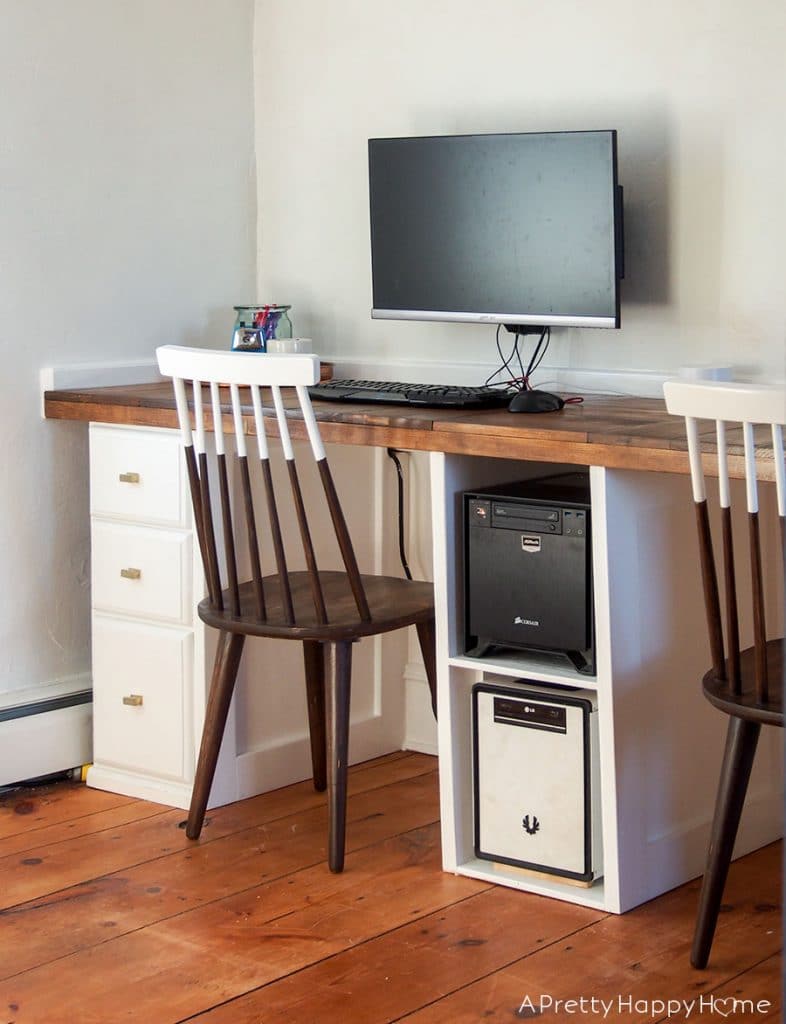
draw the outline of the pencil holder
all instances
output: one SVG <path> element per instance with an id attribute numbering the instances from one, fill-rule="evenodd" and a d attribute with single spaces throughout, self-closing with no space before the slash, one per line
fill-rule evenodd
<path id="1" fill-rule="evenodd" d="M 268 343 L 275 339 L 292 339 L 292 324 L 288 314 L 291 305 L 266 304 L 264 305 L 243 305 L 234 307 L 236 315 L 232 338 L 232 351 L 244 351 L 267 352 Z"/>

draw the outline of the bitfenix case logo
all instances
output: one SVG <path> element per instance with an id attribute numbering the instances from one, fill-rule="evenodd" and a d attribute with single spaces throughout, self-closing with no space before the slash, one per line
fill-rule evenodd
<path id="1" fill-rule="evenodd" d="M 719 1020 L 727 1019 L 737 1021 L 747 1018 L 752 1021 L 771 1012 L 772 1001 L 764 999 L 748 999 L 737 997 L 723 997 L 711 994 L 705 994 L 691 999 L 636 998 L 631 995 L 620 995 L 606 999 L 598 997 L 580 997 L 569 999 L 561 999 L 549 995 L 525 996 L 516 1013 L 516 1018 L 524 1020 L 549 1015 L 559 1017 L 571 1016 L 613 1020 L 618 1017 L 636 1014 L 640 1021 L 653 1021 L 674 1020 L 679 1022 L 712 1018 Z"/>

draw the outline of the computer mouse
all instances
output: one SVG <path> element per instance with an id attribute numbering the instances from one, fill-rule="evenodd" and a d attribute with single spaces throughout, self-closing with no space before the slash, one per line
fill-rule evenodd
<path id="1" fill-rule="evenodd" d="M 565 401 L 555 394 L 537 390 L 520 390 L 511 400 L 508 406 L 508 411 L 514 413 L 537 413 L 557 411 L 564 407 Z"/>

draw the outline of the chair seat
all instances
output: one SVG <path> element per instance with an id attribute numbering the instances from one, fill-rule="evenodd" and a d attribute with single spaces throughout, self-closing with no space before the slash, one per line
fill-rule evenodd
<path id="1" fill-rule="evenodd" d="M 704 694 L 711 703 L 725 713 L 763 724 L 783 726 L 783 654 L 784 640 L 778 639 L 766 642 L 768 678 L 768 701 L 760 704 L 755 697 L 754 668 L 754 648 L 749 648 L 741 652 L 741 694 L 730 694 L 728 680 L 720 680 L 712 669 L 703 678 Z"/>
<path id="2" fill-rule="evenodd" d="M 319 576 L 328 616 L 328 624 L 318 623 L 313 600 L 310 575 L 305 571 L 288 573 L 296 624 L 288 624 L 283 613 L 280 578 L 277 574 L 265 577 L 263 583 L 267 621 L 260 621 L 252 581 L 240 585 L 240 616 L 230 612 L 231 602 L 228 591 L 222 592 L 224 610 L 216 610 L 206 598 L 199 604 L 198 613 L 204 622 L 221 630 L 249 635 L 305 640 L 333 641 L 348 640 L 389 631 L 432 619 L 434 614 L 433 587 L 430 583 L 389 577 L 361 575 L 372 618 L 367 622 L 360 619 L 346 572 L 322 571 Z"/>

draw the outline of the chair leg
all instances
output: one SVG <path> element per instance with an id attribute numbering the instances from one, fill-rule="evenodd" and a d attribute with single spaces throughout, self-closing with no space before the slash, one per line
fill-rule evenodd
<path id="1" fill-rule="evenodd" d="M 437 718 L 437 682 L 435 628 L 435 622 L 433 618 L 427 621 L 416 623 L 418 638 L 424 662 L 431 699 L 432 710 L 436 720 Z"/>
<path id="2" fill-rule="evenodd" d="M 322 644 L 316 641 L 304 641 L 303 646 L 311 749 L 313 782 L 316 791 L 323 792 L 327 786 L 327 762 L 325 712 L 325 652 Z"/>
<path id="3" fill-rule="evenodd" d="M 201 832 L 232 695 L 244 645 L 245 635 L 222 631 L 219 637 L 204 722 L 199 756 L 186 829 L 188 839 L 197 839 Z"/>
<path id="4" fill-rule="evenodd" d="M 720 906 L 761 727 L 757 724 L 734 716 L 730 719 L 714 814 L 706 867 L 702 885 L 690 963 L 701 970 L 707 966 L 716 926 Z"/>
<path id="5" fill-rule="evenodd" d="M 341 872 L 344 866 L 347 790 L 347 769 L 351 676 L 352 644 L 348 640 L 329 645 L 329 662 L 326 709 L 328 754 L 327 759 L 329 823 L 329 842 L 328 859 L 330 870 L 335 873 Z"/>

